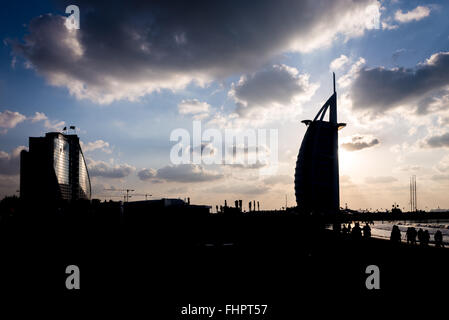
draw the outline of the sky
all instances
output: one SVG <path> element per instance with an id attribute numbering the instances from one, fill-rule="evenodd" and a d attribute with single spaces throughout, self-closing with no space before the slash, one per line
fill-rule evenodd
<path id="1" fill-rule="evenodd" d="M 28 138 L 74 125 L 81 140 L 91 179 L 94 198 L 119 200 L 123 189 L 135 189 L 131 200 L 150 198 L 190 198 L 192 203 L 214 206 L 242 198 L 245 210 L 249 200 L 259 201 L 262 210 L 295 205 L 294 173 L 298 151 L 306 128 L 301 120 L 312 119 L 332 92 L 332 71 L 337 75 L 338 121 L 348 123 L 339 133 L 340 203 L 354 209 L 386 209 L 397 203 L 402 208 L 409 208 L 409 179 L 416 174 L 418 209 L 449 208 L 449 18 L 449 4 L 444 1 L 366 0 L 260 1 L 255 2 L 229 1 L 94 1 L 58 1 L 2 2 L 0 15 L 0 197 L 16 194 L 19 187 L 19 155 L 28 145 Z M 249 162 L 253 149 L 237 142 L 234 146 L 249 157 L 242 163 L 219 161 L 211 164 L 207 159 L 233 147 L 207 138 L 207 132 L 225 136 L 226 129 L 237 134 L 268 132 L 266 141 L 258 139 L 256 152 L 264 161 Z M 79 7 L 79 30 L 66 24 L 74 17 L 64 11 L 69 4 Z M 177 151 L 180 145 L 189 157 L 180 163 Z M 200 122 L 203 140 L 193 138 Z M 187 133 L 190 141 L 177 137 L 179 132 Z"/>

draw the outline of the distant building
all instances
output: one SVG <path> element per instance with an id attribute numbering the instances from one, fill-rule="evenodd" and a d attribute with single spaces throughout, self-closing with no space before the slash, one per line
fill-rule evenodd
<path id="1" fill-rule="evenodd" d="M 449 212 L 449 209 L 445 209 L 438 208 L 434 209 L 430 209 L 430 212 Z"/>
<path id="2" fill-rule="evenodd" d="M 338 138 L 338 130 L 346 125 L 342 123 L 337 123 L 337 95 L 335 89 L 335 74 L 334 76 L 334 93 L 321 108 L 313 120 L 307 120 L 301 121 L 307 125 L 307 130 L 303 139 L 298 155 L 295 172 L 295 192 L 297 204 L 301 211 L 307 213 L 323 214 L 324 215 L 337 213 L 340 209 L 339 190 Z M 329 119 L 327 122 L 324 117 L 328 109 L 329 111 Z"/>
<path id="3" fill-rule="evenodd" d="M 211 206 L 203 205 L 193 205 L 180 199 L 163 198 L 163 199 L 146 200 L 127 202 L 124 203 L 124 211 L 127 221 L 145 221 L 145 219 L 151 219 L 164 217 L 167 218 L 188 219 L 205 217 L 209 215 L 210 213 Z"/>
<path id="4" fill-rule="evenodd" d="M 80 199 L 91 199 L 91 185 L 87 167 L 80 145 L 78 136 L 75 134 L 64 134 L 57 132 L 46 133 L 45 137 L 29 137 L 29 151 L 24 150 L 21 152 L 20 175 L 20 197 L 25 200 L 33 200 L 54 202 L 62 200 L 68 201 Z"/>

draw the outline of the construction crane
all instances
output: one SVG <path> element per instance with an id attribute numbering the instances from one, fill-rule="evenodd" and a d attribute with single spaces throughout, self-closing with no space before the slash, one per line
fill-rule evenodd
<path id="1" fill-rule="evenodd" d="M 152 196 L 152 194 L 144 193 L 146 194 L 142 194 L 136 193 L 138 194 L 132 194 L 135 196 L 145 196 L 145 200 L 147 200 L 149 199 L 147 198 Z"/>
<path id="2" fill-rule="evenodd" d="M 115 198 L 120 197 L 121 199 L 122 195 L 118 195 L 102 194 L 96 194 L 95 196 L 99 198 L 104 198 L 106 202 L 106 200 L 108 197 L 111 201 L 112 199 L 110 198 Z"/>
<path id="3" fill-rule="evenodd" d="M 130 197 L 131 197 L 133 196 L 129 195 L 130 192 L 134 192 L 136 190 L 132 189 L 103 189 L 106 191 L 111 191 L 126 192 L 126 195 L 123 195 L 124 199 L 124 202 L 128 202 Z"/>

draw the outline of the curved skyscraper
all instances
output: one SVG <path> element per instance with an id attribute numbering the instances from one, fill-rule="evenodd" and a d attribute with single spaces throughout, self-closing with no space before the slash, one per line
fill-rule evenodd
<path id="1" fill-rule="evenodd" d="M 20 189 L 21 198 L 42 201 L 74 200 L 91 198 L 91 185 L 87 167 L 83 153 L 81 149 L 78 136 L 74 134 L 64 134 L 57 132 L 46 133 L 45 137 L 29 137 L 29 151 L 22 151 L 21 156 Z"/>
<path id="2" fill-rule="evenodd" d="M 302 121 L 307 127 L 299 152 L 296 165 L 295 176 L 295 192 L 297 204 L 301 212 L 312 214 L 328 215 L 337 213 L 340 207 L 339 202 L 339 176 L 338 153 L 338 130 L 346 125 L 337 121 L 337 95 L 335 89 L 335 73 L 333 77 L 334 85 L 334 92 L 321 108 L 313 120 L 306 120 Z M 325 115 L 329 110 L 329 117 L 326 122 Z"/>

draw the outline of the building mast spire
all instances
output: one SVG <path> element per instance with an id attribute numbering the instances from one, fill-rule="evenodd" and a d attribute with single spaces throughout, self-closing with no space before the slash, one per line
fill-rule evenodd
<path id="1" fill-rule="evenodd" d="M 329 107 L 329 121 L 334 124 L 337 125 L 337 104 L 336 89 L 335 74 L 333 71 L 333 86 L 334 92 L 332 96 L 328 101 L 330 102 Z"/>
<path id="2" fill-rule="evenodd" d="M 333 89 L 334 95 L 336 92 L 336 85 L 335 76 L 335 72 L 333 72 Z"/>

